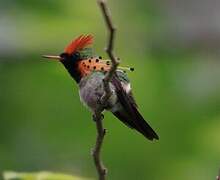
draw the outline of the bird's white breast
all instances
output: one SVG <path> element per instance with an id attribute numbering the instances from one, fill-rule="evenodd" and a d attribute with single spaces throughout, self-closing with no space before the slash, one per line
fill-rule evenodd
<path id="1" fill-rule="evenodd" d="M 103 73 L 95 72 L 97 73 L 93 73 L 90 75 L 85 77 L 81 80 L 79 84 L 80 90 L 79 92 L 81 101 L 93 111 L 94 111 L 98 108 L 100 99 L 103 96 L 104 92 L 103 81 L 104 75 Z M 115 104 L 117 100 L 117 97 L 115 93 L 115 89 L 113 85 L 111 84 L 110 83 L 110 87 L 113 93 L 112 94 L 108 101 L 108 104 L 111 105 Z"/>

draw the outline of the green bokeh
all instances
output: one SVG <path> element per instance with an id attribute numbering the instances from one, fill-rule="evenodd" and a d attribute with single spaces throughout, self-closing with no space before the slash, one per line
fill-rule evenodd
<path id="1" fill-rule="evenodd" d="M 129 73 L 134 93 L 142 113 L 158 133 L 160 137 L 159 142 L 150 142 L 140 135 L 126 127 L 109 113 L 105 113 L 104 125 L 108 130 L 103 149 L 103 159 L 109 170 L 109 179 L 117 180 L 121 179 L 156 180 L 184 180 L 188 179 L 199 180 L 214 179 L 220 166 L 220 96 L 219 71 L 220 63 L 214 59 L 212 54 L 199 53 L 198 47 L 183 48 L 179 45 L 175 48 L 168 46 L 164 43 L 162 29 L 167 27 L 158 5 L 152 2 L 143 0 L 131 1 L 109 1 L 114 21 L 117 25 L 116 53 L 122 60 L 122 65 L 130 65 L 135 68 L 135 72 Z M 59 54 L 74 37 L 84 33 L 92 33 L 95 37 L 94 48 L 98 55 L 107 57 L 103 50 L 106 40 L 106 29 L 99 9 L 95 1 L 87 0 L 78 1 L 66 0 L 62 1 L 42 0 L 18 0 L 12 1 L 0 0 L 0 96 L 0 172 L 7 170 L 22 171 L 20 172 L 51 171 L 60 172 L 87 177 L 96 178 L 96 172 L 90 154 L 91 149 L 95 142 L 96 130 L 89 111 L 80 103 L 77 87 L 60 63 L 46 61 L 41 58 L 41 54 Z M 153 43 L 157 40 L 157 46 Z"/>

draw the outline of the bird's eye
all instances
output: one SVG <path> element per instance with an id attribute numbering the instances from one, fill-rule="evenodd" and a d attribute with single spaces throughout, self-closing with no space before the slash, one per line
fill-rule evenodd
<path id="1" fill-rule="evenodd" d="M 80 53 L 79 52 L 75 52 L 73 55 L 74 59 L 79 59 L 80 55 Z"/>

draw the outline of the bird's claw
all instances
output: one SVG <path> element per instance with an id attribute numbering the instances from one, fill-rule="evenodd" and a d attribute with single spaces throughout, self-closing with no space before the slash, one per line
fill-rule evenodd
<path id="1" fill-rule="evenodd" d="M 96 115 L 94 113 L 92 116 L 93 121 L 96 122 Z"/>
<path id="2" fill-rule="evenodd" d="M 97 118 L 100 118 L 102 121 L 104 118 L 104 116 L 101 112 L 100 117 L 97 117 L 96 114 L 93 114 L 92 117 L 94 122 L 96 122 Z"/>
<path id="3" fill-rule="evenodd" d="M 103 98 L 99 98 L 97 101 L 98 106 L 99 105 L 102 105 L 103 104 L 102 99 Z"/>

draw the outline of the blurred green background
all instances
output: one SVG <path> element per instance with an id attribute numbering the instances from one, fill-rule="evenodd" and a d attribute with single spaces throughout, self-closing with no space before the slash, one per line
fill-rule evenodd
<path id="1" fill-rule="evenodd" d="M 105 113 L 104 125 L 108 130 L 103 149 L 103 160 L 109 171 L 109 179 L 116 180 L 122 179 L 155 180 L 161 179 L 166 180 L 209 180 L 214 179 L 220 167 L 220 145 L 219 141 L 220 133 L 220 63 L 219 59 L 220 37 L 220 1 L 178 0 L 154 1 L 147 0 L 125 1 L 108 0 L 114 21 L 118 28 L 115 49 L 116 53 L 122 60 L 122 65 L 129 65 L 135 68 L 135 72 L 129 74 L 140 110 L 160 136 L 160 140 L 156 142 L 149 142 L 142 136 L 124 126 L 109 113 Z M 92 178 L 96 178 L 96 173 L 90 153 L 95 141 L 96 133 L 95 125 L 91 119 L 91 113 L 80 103 L 77 87 L 60 63 L 46 61 L 41 58 L 41 54 L 60 54 L 68 43 L 77 36 L 84 33 L 92 33 L 95 37 L 94 47 L 96 54 L 107 57 L 103 49 L 106 42 L 106 29 L 100 12 L 95 0 L 65 0 L 61 1 L 47 0 L 0 0 L 0 145 L 0 172 L 7 170 L 36 172 L 41 170 L 59 172 Z"/>

